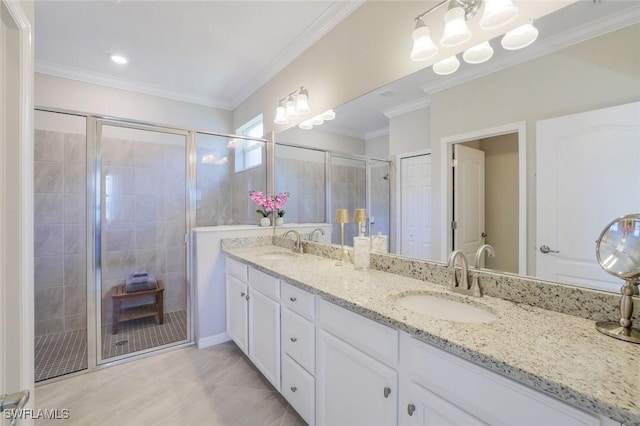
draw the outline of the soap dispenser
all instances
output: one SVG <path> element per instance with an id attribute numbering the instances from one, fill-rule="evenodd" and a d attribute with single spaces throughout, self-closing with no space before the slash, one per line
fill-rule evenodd
<path id="1" fill-rule="evenodd" d="M 366 209 L 355 209 L 354 220 L 358 225 L 359 236 L 354 237 L 354 268 L 357 270 L 368 270 L 370 266 L 370 260 L 371 242 L 370 238 L 365 236 L 367 220 L 368 220 Z"/>

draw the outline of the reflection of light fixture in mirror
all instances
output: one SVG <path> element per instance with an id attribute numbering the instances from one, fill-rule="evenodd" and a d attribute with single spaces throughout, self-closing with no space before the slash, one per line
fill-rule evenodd
<path id="1" fill-rule="evenodd" d="M 313 128 L 313 124 L 312 124 L 311 120 L 306 120 L 302 122 L 297 126 L 301 129 L 308 130 L 309 130 Z"/>
<path id="2" fill-rule="evenodd" d="M 479 23 L 480 29 L 489 30 L 497 28 L 507 24 L 515 19 L 518 14 L 518 8 L 513 4 L 511 0 L 485 0 L 485 7 L 482 18 Z"/>
<path id="3" fill-rule="evenodd" d="M 321 118 L 325 121 L 330 121 L 334 119 L 335 119 L 336 115 L 333 109 L 330 109 L 320 114 Z"/>
<path id="4" fill-rule="evenodd" d="M 452 56 L 442 60 L 433 65 L 433 70 L 436 74 L 443 75 L 448 75 L 453 73 L 459 69 L 460 63 L 456 56 Z"/>
<path id="5" fill-rule="evenodd" d="M 424 22 L 420 17 L 416 21 L 416 26 L 412 33 L 413 41 L 413 47 L 410 56 L 411 60 L 416 61 L 420 61 L 428 59 L 434 56 L 439 50 L 431 38 L 429 28 L 427 28 Z"/>
<path id="6" fill-rule="evenodd" d="M 493 55 L 494 51 L 489 42 L 485 40 L 485 42 L 479 44 L 466 50 L 463 55 L 463 59 L 470 64 L 479 64 L 488 61 Z"/>
<path id="7" fill-rule="evenodd" d="M 323 118 L 320 116 L 315 116 L 308 121 L 310 121 L 312 125 L 317 126 L 322 125 L 324 122 Z"/>
<path id="8" fill-rule="evenodd" d="M 344 224 L 350 222 L 349 211 L 346 209 L 336 209 L 336 216 L 335 221 L 341 225 L 341 249 L 340 260 L 335 264 L 338 266 L 342 266 L 344 262 L 345 258 L 344 241 Z"/>
<path id="9" fill-rule="evenodd" d="M 528 23 L 512 30 L 507 32 L 502 39 L 501 44 L 504 49 L 509 50 L 516 50 L 521 49 L 530 45 L 537 39 L 539 32 L 533 25 L 533 21 L 529 21 Z"/>
<path id="10" fill-rule="evenodd" d="M 308 100 L 308 92 L 302 85 L 300 88 L 293 91 L 279 100 L 276 110 L 276 116 L 274 120 L 274 124 L 287 124 L 291 120 L 295 120 L 300 116 L 310 112 L 310 108 Z"/>
<path id="11" fill-rule="evenodd" d="M 125 57 L 121 55 L 115 54 L 111 54 L 110 57 L 111 61 L 115 63 L 120 65 L 124 65 L 128 63 L 128 59 Z"/>
<path id="12" fill-rule="evenodd" d="M 363 237 L 366 232 L 366 226 L 368 219 L 366 209 L 356 209 L 354 213 L 354 223 L 358 223 L 358 228 L 359 236 Z"/>
<path id="13" fill-rule="evenodd" d="M 336 113 L 332 109 L 325 112 L 305 121 L 301 123 L 298 127 L 302 129 L 308 130 L 313 128 L 313 126 L 318 126 L 322 125 L 325 121 L 329 121 L 335 119 Z"/>
<path id="14" fill-rule="evenodd" d="M 470 40 L 472 34 L 465 21 L 465 10 L 461 7 L 454 7 L 445 12 L 445 27 L 440 42 L 442 46 L 451 47 L 460 45 Z"/>

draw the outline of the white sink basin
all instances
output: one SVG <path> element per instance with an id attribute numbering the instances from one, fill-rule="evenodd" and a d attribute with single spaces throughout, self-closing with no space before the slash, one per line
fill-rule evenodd
<path id="1" fill-rule="evenodd" d="M 488 323 L 498 318 L 494 313 L 487 309 L 463 302 L 450 299 L 433 294 L 422 294 L 412 294 L 400 297 L 396 302 L 399 306 L 412 310 L 417 313 L 421 313 L 435 318 L 464 323 Z"/>

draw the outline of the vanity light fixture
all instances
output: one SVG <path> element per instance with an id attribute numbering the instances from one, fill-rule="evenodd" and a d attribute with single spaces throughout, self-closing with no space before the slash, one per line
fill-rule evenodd
<path id="1" fill-rule="evenodd" d="M 274 124 L 287 124 L 291 120 L 295 120 L 300 116 L 310 112 L 310 107 L 308 101 L 308 91 L 302 86 L 298 89 L 293 91 L 279 100 L 276 110 L 276 116 L 274 120 Z"/>
<path id="2" fill-rule="evenodd" d="M 463 55 L 463 59 L 470 64 L 477 64 L 485 62 L 489 60 L 493 55 L 494 51 L 489 42 L 485 40 L 485 42 L 479 44 L 466 50 Z"/>
<path id="3" fill-rule="evenodd" d="M 487 30 L 491 30 L 507 24 L 514 20 L 518 14 L 518 10 L 511 0 L 485 0 L 485 7 L 483 15 L 479 23 L 480 28 Z"/>
<path id="4" fill-rule="evenodd" d="M 445 27 L 440 42 L 442 46 L 448 47 L 457 46 L 465 43 L 471 39 L 472 34 L 465 21 L 465 10 L 461 7 L 458 6 L 451 8 L 446 12 L 444 17 L 445 23 Z"/>
<path id="5" fill-rule="evenodd" d="M 504 49 L 509 50 L 516 50 L 521 49 L 530 45 L 537 39 L 539 32 L 534 26 L 531 20 L 528 23 L 512 30 L 507 32 L 502 39 L 501 44 Z"/>
<path id="6" fill-rule="evenodd" d="M 433 65 L 433 70 L 436 74 L 441 75 L 448 75 L 453 73 L 457 71 L 460 66 L 460 62 L 455 55 L 450 57 L 449 57 L 442 60 Z"/>
<path id="7" fill-rule="evenodd" d="M 417 18 L 415 28 L 412 33 L 412 36 L 414 41 L 412 51 L 410 55 L 411 60 L 416 61 L 420 61 L 428 59 L 437 54 L 438 48 L 431 38 L 429 29 L 421 18 Z"/>
<path id="8" fill-rule="evenodd" d="M 322 125 L 325 121 L 329 121 L 335 119 L 336 113 L 331 109 L 310 119 L 304 121 L 297 126 L 301 129 L 308 130 L 313 129 L 313 126 L 317 126 Z"/>
<path id="9" fill-rule="evenodd" d="M 311 120 L 306 120 L 302 122 L 297 126 L 301 129 L 308 130 L 309 130 L 313 128 L 313 124 L 312 124 Z"/>

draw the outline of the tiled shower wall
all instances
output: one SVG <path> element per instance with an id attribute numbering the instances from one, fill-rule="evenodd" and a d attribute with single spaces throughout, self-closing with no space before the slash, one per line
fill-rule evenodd
<path id="1" fill-rule="evenodd" d="M 162 143 L 111 138 L 102 138 L 102 311 L 103 324 L 111 322 L 111 303 L 110 292 L 113 287 L 122 283 L 130 273 L 144 270 L 163 280 L 165 288 L 164 297 L 164 310 L 168 312 L 186 309 L 186 260 L 184 236 L 185 232 L 186 199 L 185 174 L 185 146 Z M 153 301 L 137 299 L 122 307 Z"/>
<path id="2" fill-rule="evenodd" d="M 366 174 L 365 161 L 360 161 L 361 165 L 352 165 L 332 164 L 331 167 L 331 203 L 333 211 L 337 209 L 348 209 L 352 221 L 355 209 L 366 208 Z M 349 246 L 353 246 L 353 237 L 358 235 L 357 225 L 353 223 L 349 223 L 344 225 L 345 233 L 344 243 Z M 332 243 L 336 244 L 340 244 L 341 236 L 341 228 L 340 224 L 333 223 L 335 218 L 332 216 L 331 221 L 333 224 L 332 239 Z"/>
<path id="3" fill-rule="evenodd" d="M 371 210 L 368 215 L 375 217 L 375 223 L 370 226 L 369 230 L 371 235 L 376 235 L 378 232 L 389 237 L 390 219 L 390 196 L 389 187 L 390 183 L 389 176 L 389 164 L 385 162 L 372 162 L 370 169 L 370 175 L 371 189 L 370 193 L 371 201 Z"/>
<path id="4" fill-rule="evenodd" d="M 276 169 L 275 178 L 276 192 L 290 192 L 290 197 L 285 207 L 285 219 L 287 223 L 325 223 L 325 169 L 324 162 L 310 161 L 304 161 L 288 158 L 276 158 Z"/>
<path id="5" fill-rule="evenodd" d="M 34 137 L 34 243 L 35 337 L 66 331 L 86 328 L 86 137 L 82 135 L 51 131 L 35 130 Z"/>

